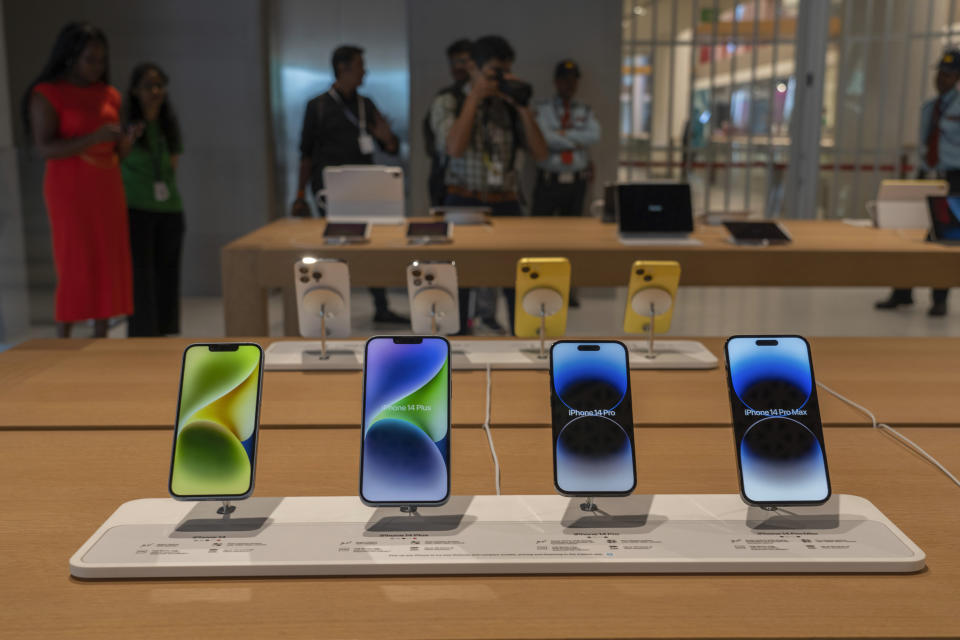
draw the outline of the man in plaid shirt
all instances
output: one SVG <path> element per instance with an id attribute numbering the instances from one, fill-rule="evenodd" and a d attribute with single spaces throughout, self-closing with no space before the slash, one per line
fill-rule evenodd
<path id="1" fill-rule="evenodd" d="M 527 149 L 538 163 L 549 156 L 548 148 L 528 103 L 521 104 L 500 90 L 501 80 L 517 80 L 510 73 L 515 54 L 509 43 L 500 36 L 484 36 L 473 43 L 472 56 L 474 64 L 470 74 L 470 81 L 464 88 L 465 99 L 459 108 L 455 97 L 448 94 L 438 95 L 431 106 L 430 125 L 436 135 L 437 152 L 447 157 L 447 166 L 444 178 L 446 187 L 445 206 L 489 206 L 493 215 L 521 215 L 516 162 L 518 149 Z M 467 333 L 469 315 L 468 292 L 463 290 L 460 302 L 461 332 Z M 509 315 L 513 315 L 514 289 L 504 289 Z M 492 318 L 486 318 L 485 323 L 496 325 Z"/>

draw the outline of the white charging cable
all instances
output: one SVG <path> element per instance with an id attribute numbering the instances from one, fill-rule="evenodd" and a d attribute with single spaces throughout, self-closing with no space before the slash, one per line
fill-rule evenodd
<path id="1" fill-rule="evenodd" d="M 487 438 L 494 465 L 496 495 L 501 495 L 501 475 L 500 468 L 492 437 L 490 426 L 491 414 L 491 367 L 489 363 L 486 366 L 486 381 L 485 404 L 485 419 L 483 425 Z"/>
<path id="2" fill-rule="evenodd" d="M 847 404 L 857 409 L 869 417 L 872 423 L 873 428 L 884 429 L 903 442 L 945 474 L 954 484 L 960 486 L 960 480 L 943 465 L 937 460 L 929 454 L 921 447 L 911 440 L 887 424 L 878 422 L 875 416 L 870 410 L 837 392 L 825 385 L 821 382 L 817 382 L 817 386 Z"/>

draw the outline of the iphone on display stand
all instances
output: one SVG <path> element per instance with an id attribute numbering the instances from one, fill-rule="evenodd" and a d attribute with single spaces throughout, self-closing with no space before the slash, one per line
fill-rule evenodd
<path id="1" fill-rule="evenodd" d="M 179 500 L 218 500 L 226 502 L 220 512 L 226 516 L 233 510 L 228 501 L 245 499 L 251 495 L 254 487 L 263 368 L 263 352 L 259 345 L 252 343 L 216 343 L 188 345 L 183 355 L 168 488 L 172 497 Z"/>
<path id="2" fill-rule="evenodd" d="M 348 338 L 351 333 L 350 297 L 350 282 L 348 265 L 343 259 L 317 258 L 306 256 L 294 263 L 294 271 L 299 329 L 302 337 L 311 338 Z"/>
<path id="3" fill-rule="evenodd" d="M 817 392 L 809 344 L 801 336 L 733 336 L 725 342 L 726 369 L 741 496 L 748 504 L 769 509 L 785 506 L 821 505 L 830 498 L 831 492 Z"/>
<path id="4" fill-rule="evenodd" d="M 657 335 L 668 331 L 672 320 L 673 310 L 681 273 L 680 263 L 673 261 L 651 261 L 637 260 L 632 264 L 628 289 L 627 304 L 624 320 L 624 333 L 646 333 L 651 331 Z"/>
<path id="5" fill-rule="evenodd" d="M 440 506 L 448 501 L 450 494 L 450 347 L 446 339 L 439 336 L 379 336 L 366 341 L 363 372 L 361 431 L 360 498 L 367 506 L 398 506 L 405 511 L 415 511 L 417 506 Z"/>
<path id="6" fill-rule="evenodd" d="M 608 340 L 592 341 L 558 340 L 550 348 L 550 396 L 552 420 L 554 484 L 561 495 L 590 497 L 630 495 L 637 484 L 634 437 L 634 425 L 627 349 L 621 342 Z"/>
<path id="7" fill-rule="evenodd" d="M 458 297 L 458 284 L 456 266 L 453 261 L 414 261 L 408 265 L 406 271 L 412 331 L 418 334 L 452 334 L 458 332 L 460 323 Z"/>
<path id="8" fill-rule="evenodd" d="M 538 257 L 534 258 L 522 258 L 517 262 L 516 283 L 516 300 L 514 316 L 514 332 L 517 337 L 540 338 L 540 350 L 538 356 L 543 359 L 547 358 L 544 342 L 547 337 L 561 337 L 565 333 L 571 274 L 571 265 L 567 258 Z"/>

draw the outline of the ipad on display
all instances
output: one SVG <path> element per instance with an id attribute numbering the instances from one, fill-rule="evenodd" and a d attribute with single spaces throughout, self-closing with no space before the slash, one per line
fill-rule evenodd
<path id="1" fill-rule="evenodd" d="M 324 230 L 323 236 L 326 242 L 337 242 L 341 243 L 346 242 L 361 242 L 369 239 L 370 231 L 370 225 L 365 222 L 352 223 L 328 222 Z"/>
<path id="2" fill-rule="evenodd" d="M 407 229 L 406 236 L 411 242 L 430 243 L 451 241 L 453 224 L 445 221 L 433 221 L 431 222 L 409 222 Z"/>
<path id="3" fill-rule="evenodd" d="M 730 234 L 732 243 L 739 244 L 765 245 L 772 244 L 786 244 L 790 242 L 791 238 L 784 228 L 778 222 L 772 221 L 724 221 L 723 224 Z"/>

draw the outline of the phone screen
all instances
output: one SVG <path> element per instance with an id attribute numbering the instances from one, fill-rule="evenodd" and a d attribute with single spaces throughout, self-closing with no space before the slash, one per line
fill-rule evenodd
<path id="1" fill-rule="evenodd" d="M 184 352 L 169 487 L 172 496 L 186 498 L 219 498 L 244 497 L 252 491 L 254 475 L 261 386 L 262 352 L 257 344 L 190 345 Z"/>
<path id="2" fill-rule="evenodd" d="M 332 237 L 362 237 L 366 234 L 367 223 L 339 223 L 329 222 L 324 229 L 323 237 L 327 238 Z"/>
<path id="3" fill-rule="evenodd" d="M 360 496 L 368 504 L 436 504 L 445 502 L 450 494 L 450 398 L 449 343 L 441 337 L 374 337 L 366 342 L 364 368 Z"/>
<path id="4" fill-rule="evenodd" d="M 584 342 L 557 341 L 551 349 L 551 400 L 555 486 L 562 494 L 591 496 L 604 495 L 625 495 L 632 492 L 636 484 L 636 470 L 634 449 L 633 420 L 627 351 L 623 344 L 615 341 Z"/>
<path id="5" fill-rule="evenodd" d="M 730 338 L 726 344 L 727 370 L 741 487 L 744 498 L 751 503 L 772 505 L 819 504 L 830 498 L 830 488 L 819 408 L 809 346 L 802 337 L 751 336 Z"/>
<path id="6" fill-rule="evenodd" d="M 406 237 L 446 237 L 448 232 L 448 222 L 412 222 L 408 225 Z"/>

